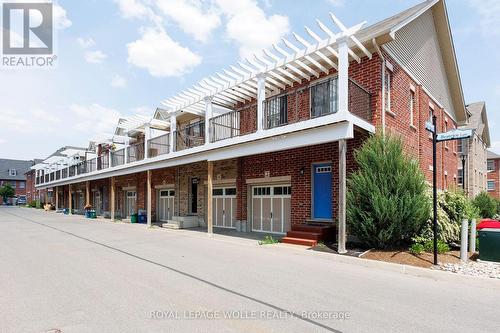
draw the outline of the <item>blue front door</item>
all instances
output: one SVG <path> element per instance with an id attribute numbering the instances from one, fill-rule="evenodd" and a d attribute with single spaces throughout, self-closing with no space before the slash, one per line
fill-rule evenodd
<path id="1" fill-rule="evenodd" d="M 316 219 L 329 219 L 329 220 L 333 218 L 332 211 L 332 169 L 330 163 L 326 163 L 324 164 L 317 164 L 313 165 L 313 218 Z"/>

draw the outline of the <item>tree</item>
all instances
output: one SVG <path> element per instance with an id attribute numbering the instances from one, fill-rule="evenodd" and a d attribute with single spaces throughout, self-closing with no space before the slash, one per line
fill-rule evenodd
<path id="1" fill-rule="evenodd" d="M 358 170 L 351 174 L 348 180 L 347 207 L 347 216 L 350 230 L 361 241 L 366 245 L 377 248 L 387 248 L 409 243 L 412 237 L 417 236 L 428 220 L 430 213 L 430 204 L 426 193 L 427 187 L 424 176 L 416 161 L 407 156 L 403 152 L 403 145 L 401 139 L 393 136 L 383 136 L 378 134 L 369 138 L 355 154 Z"/>
<path id="2" fill-rule="evenodd" d="M 475 206 L 479 209 L 480 215 L 483 218 L 493 218 L 497 213 L 498 207 L 497 203 L 488 193 L 483 191 L 476 196 L 473 201 L 474 206 Z"/>
<path id="3" fill-rule="evenodd" d="M 15 191 L 10 184 L 5 184 L 1 187 L 0 188 L 0 195 L 3 199 L 3 202 L 6 203 L 8 198 L 10 198 L 14 197 L 15 193 Z"/>

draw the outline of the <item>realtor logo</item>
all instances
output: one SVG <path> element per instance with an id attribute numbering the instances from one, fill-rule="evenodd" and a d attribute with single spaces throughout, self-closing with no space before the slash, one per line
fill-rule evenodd
<path id="1" fill-rule="evenodd" d="M 52 54 L 53 50 L 53 10 L 52 3 L 3 3 L 3 54 L 30 54 L 43 55 Z"/>
<path id="2" fill-rule="evenodd" d="M 2 4 L 2 59 L 1 64 L 3 68 L 33 68 L 54 67 L 54 63 L 57 57 L 54 53 L 53 9 L 53 4 L 48 2 L 40 3 L 19 3 L 7 2 Z"/>

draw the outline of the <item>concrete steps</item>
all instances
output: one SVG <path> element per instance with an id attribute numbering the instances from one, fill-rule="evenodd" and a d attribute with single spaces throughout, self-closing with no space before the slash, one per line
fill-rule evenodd
<path id="1" fill-rule="evenodd" d="M 283 243 L 292 244 L 313 247 L 317 245 L 318 241 L 329 240 L 333 239 L 335 236 L 335 227 L 329 224 L 296 224 L 292 226 L 292 230 L 288 231 L 286 236 L 280 241 Z"/>
<path id="2" fill-rule="evenodd" d="M 162 223 L 162 227 L 164 228 L 171 229 L 175 229 L 194 228 L 199 226 L 199 225 L 197 216 L 173 216 L 171 221 L 169 219 L 167 223 Z"/>
<path id="3" fill-rule="evenodd" d="M 287 244 L 300 245 L 304 246 L 313 247 L 317 245 L 317 240 L 306 239 L 302 238 L 297 238 L 285 236 L 281 240 L 281 242 Z"/>

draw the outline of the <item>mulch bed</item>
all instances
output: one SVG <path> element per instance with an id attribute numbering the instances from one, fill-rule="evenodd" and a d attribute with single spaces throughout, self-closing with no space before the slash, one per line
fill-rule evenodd
<path id="1" fill-rule="evenodd" d="M 372 250 L 362 256 L 362 258 L 367 259 L 389 262 L 414 266 L 426 268 L 429 268 L 433 266 L 433 253 L 424 252 L 423 254 L 417 255 L 410 253 L 406 250 Z M 443 264 L 448 263 L 457 264 L 455 263 L 460 263 L 460 251 L 454 250 L 446 253 L 438 255 L 438 262 Z M 473 260 L 477 260 L 477 254 L 469 253 L 469 259 Z"/>

